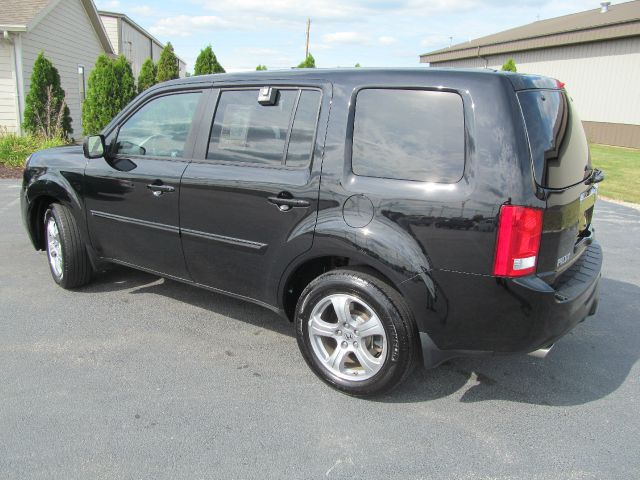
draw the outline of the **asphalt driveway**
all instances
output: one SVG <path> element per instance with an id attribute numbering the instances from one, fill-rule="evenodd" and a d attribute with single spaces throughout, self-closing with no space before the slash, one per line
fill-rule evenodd
<path id="1" fill-rule="evenodd" d="M 90 286 L 74 292 L 62 290 L 51 281 L 45 255 L 32 250 L 19 218 L 18 181 L 0 181 L 0 479 L 177 478 L 461 478 L 592 479 L 640 477 L 640 260 L 640 212 L 600 200 L 596 208 L 596 229 L 605 252 L 600 311 L 559 342 L 545 361 L 525 356 L 453 360 L 433 371 L 417 370 L 405 385 L 389 396 L 373 401 L 354 399 L 333 391 L 314 377 L 298 353 L 293 327 L 265 309 L 129 269 L 115 267 L 97 278 Z"/>

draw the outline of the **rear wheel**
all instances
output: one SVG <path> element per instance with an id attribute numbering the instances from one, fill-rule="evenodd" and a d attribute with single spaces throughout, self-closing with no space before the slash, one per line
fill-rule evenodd
<path id="1" fill-rule="evenodd" d="M 68 208 L 58 204 L 52 204 L 46 212 L 44 218 L 44 230 L 47 254 L 51 273 L 55 282 L 62 287 L 67 289 L 79 287 L 89 282 L 92 274 L 91 265 L 76 222 Z"/>
<path id="2" fill-rule="evenodd" d="M 389 391 L 406 378 L 413 364 L 416 342 L 416 335 L 409 309 L 397 291 L 377 278 L 361 272 L 337 270 L 322 275 L 309 284 L 300 297 L 296 311 L 296 328 L 298 344 L 305 359 L 315 374 L 334 388 L 355 396 L 371 396 Z"/>

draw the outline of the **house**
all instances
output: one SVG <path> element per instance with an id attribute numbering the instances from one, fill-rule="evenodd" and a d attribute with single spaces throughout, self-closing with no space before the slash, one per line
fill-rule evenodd
<path id="1" fill-rule="evenodd" d="M 137 80 L 143 62 L 150 57 L 155 63 L 159 60 L 160 54 L 164 47 L 162 43 L 154 37 L 125 14 L 105 11 L 98 11 L 114 51 L 116 55 L 124 55 L 131 63 L 134 76 Z M 186 62 L 178 57 L 180 77 L 186 76 Z"/>
<path id="2" fill-rule="evenodd" d="M 567 90 L 575 100 L 590 141 L 613 145 L 640 148 L 640 12 L 640 0 L 612 5 L 604 1 L 599 8 L 564 16 L 538 21 L 519 27 L 421 55 L 420 62 L 436 67 L 488 68 L 499 69 L 507 59 L 513 58 L 519 72 L 538 74 L 559 79 L 566 84 Z"/>
<path id="3" fill-rule="evenodd" d="M 72 119 L 73 134 L 76 138 L 82 136 L 82 102 L 85 96 L 88 76 L 100 54 L 105 53 L 111 56 L 123 54 L 131 61 L 134 74 L 137 78 L 142 62 L 149 56 L 156 62 L 164 46 L 157 40 L 125 15 L 105 12 L 99 14 L 92 0 L 0 0 L 0 131 L 20 132 L 26 97 L 30 87 L 30 80 L 35 59 L 42 51 L 58 70 Z M 185 76 L 185 62 L 179 59 L 180 75 Z"/>
<path id="4" fill-rule="evenodd" d="M 19 132 L 24 110 L 25 97 L 29 89 L 32 70 L 37 55 L 42 51 L 54 64 L 59 72 L 73 122 L 72 127 L 76 135 L 81 134 L 81 103 L 84 98 L 86 81 L 98 55 L 104 52 L 113 54 L 112 48 L 97 11 L 91 0 L 0 0 L 0 126 L 14 132 Z"/>

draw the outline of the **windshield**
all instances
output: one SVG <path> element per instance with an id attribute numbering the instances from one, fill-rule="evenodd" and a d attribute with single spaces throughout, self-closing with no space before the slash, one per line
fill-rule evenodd
<path id="1" fill-rule="evenodd" d="M 533 165 L 536 182 L 543 187 L 552 188 L 563 188 L 577 183 L 584 179 L 587 171 L 591 170 L 588 143 L 580 120 L 573 106 L 573 102 L 563 91 L 551 90 L 528 90 L 517 93 L 523 113 L 529 139 Z"/>

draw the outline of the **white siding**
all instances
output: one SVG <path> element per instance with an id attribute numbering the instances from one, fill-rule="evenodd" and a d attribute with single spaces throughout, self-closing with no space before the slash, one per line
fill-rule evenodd
<path id="1" fill-rule="evenodd" d="M 489 68 L 499 69 L 508 58 L 514 58 L 518 72 L 537 74 L 559 79 L 566 84 L 566 88 L 575 101 L 582 120 L 587 121 L 640 125 L 640 89 L 639 85 L 640 71 L 640 37 L 562 47 L 512 53 L 487 57 Z M 441 67 L 481 68 L 485 66 L 485 60 L 478 58 L 437 63 L 431 66 Z"/>
<path id="2" fill-rule="evenodd" d="M 19 123 L 17 117 L 17 99 L 16 88 L 15 67 L 14 58 L 12 53 L 13 45 L 5 40 L 0 40 L 0 126 L 12 132 L 16 132 Z"/>
<path id="3" fill-rule="evenodd" d="M 100 17 L 107 35 L 115 53 L 118 54 L 120 53 L 119 47 L 120 49 L 119 38 L 120 40 L 119 31 L 119 25 L 120 20 L 116 17 L 106 16 L 101 15 Z"/>
<path id="4" fill-rule="evenodd" d="M 122 35 L 122 49 L 120 53 L 124 54 L 129 60 L 131 64 L 134 76 L 137 79 L 139 72 L 144 61 L 151 56 L 151 39 L 125 21 L 121 21 Z"/>
<path id="5" fill-rule="evenodd" d="M 163 49 L 163 46 L 155 42 L 153 42 L 153 55 L 152 57 L 153 61 L 157 63 L 160 57 L 161 53 Z"/>
<path id="6" fill-rule="evenodd" d="M 23 40 L 23 60 L 25 93 L 29 91 L 31 72 L 37 55 L 42 51 L 58 70 L 60 74 L 62 87 L 65 91 L 68 104 L 73 122 L 74 137 L 78 138 L 82 136 L 81 110 L 81 103 L 79 87 L 78 65 L 83 65 L 85 69 L 85 78 L 88 79 L 89 74 L 99 54 L 103 52 L 103 48 L 80 0 L 62 0 L 33 30 L 26 33 Z"/>

